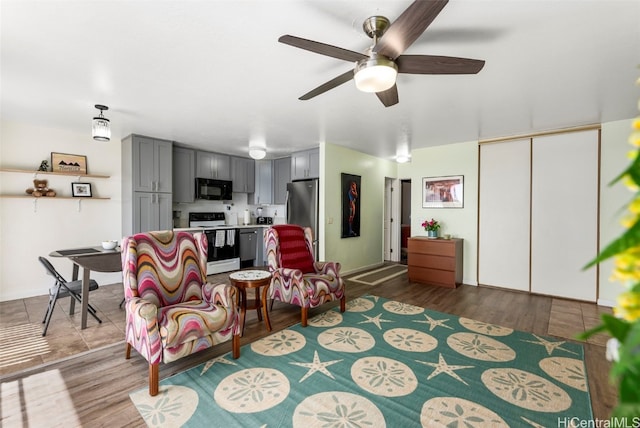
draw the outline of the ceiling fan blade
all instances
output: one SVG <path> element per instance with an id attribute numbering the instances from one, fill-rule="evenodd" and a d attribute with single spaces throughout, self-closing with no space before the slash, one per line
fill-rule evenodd
<path id="1" fill-rule="evenodd" d="M 484 67 L 485 61 L 473 59 L 444 56 L 424 55 L 402 55 L 395 60 L 399 73 L 414 74 L 476 74 Z"/>
<path id="2" fill-rule="evenodd" d="M 321 85 L 309 92 L 301 96 L 298 100 L 308 100 L 323 93 L 340 85 L 352 79 L 354 75 L 353 70 L 350 70 Z"/>
<path id="3" fill-rule="evenodd" d="M 391 25 L 377 42 L 373 50 L 377 53 L 392 59 L 398 58 L 427 28 L 446 5 L 449 0 L 415 0 Z"/>
<path id="4" fill-rule="evenodd" d="M 385 91 L 375 93 L 380 100 L 385 106 L 385 107 L 389 107 L 398 103 L 399 102 L 398 95 L 397 86 L 395 85 L 389 89 Z"/>
<path id="5" fill-rule="evenodd" d="M 320 54 L 347 61 L 354 62 L 358 61 L 362 59 L 368 58 L 366 55 L 356 52 L 323 43 L 289 35 L 283 35 L 278 40 L 279 42 Z"/>

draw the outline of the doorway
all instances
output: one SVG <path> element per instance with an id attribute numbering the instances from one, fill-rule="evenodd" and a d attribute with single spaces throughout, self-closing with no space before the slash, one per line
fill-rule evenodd
<path id="1" fill-rule="evenodd" d="M 401 247 L 401 263 L 407 264 L 407 258 L 408 250 L 407 252 L 408 239 L 411 234 L 411 179 L 405 179 L 400 182 L 401 191 L 400 194 L 400 218 L 401 220 L 400 225 Z"/>
<path id="2" fill-rule="evenodd" d="M 411 180 L 402 180 L 386 177 L 385 182 L 384 211 L 384 230 L 383 234 L 384 240 L 384 249 L 383 260 L 388 261 L 406 263 L 406 245 L 407 239 L 410 234 L 411 187 Z"/>

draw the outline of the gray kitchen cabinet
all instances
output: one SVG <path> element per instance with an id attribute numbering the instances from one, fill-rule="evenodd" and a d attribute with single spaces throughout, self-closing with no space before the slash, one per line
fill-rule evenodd
<path id="1" fill-rule="evenodd" d="M 173 154 L 173 143 L 169 141 L 136 135 L 130 135 L 122 140 L 121 160 L 122 182 L 122 233 L 124 237 L 135 233 L 172 228 Z"/>
<path id="2" fill-rule="evenodd" d="M 273 161 L 269 160 L 257 160 L 255 163 L 255 191 L 253 194 L 253 203 L 257 205 L 262 204 L 269 204 L 273 203 Z"/>
<path id="3" fill-rule="evenodd" d="M 291 180 L 291 157 L 284 157 L 286 158 L 275 159 L 273 162 L 273 193 L 272 204 L 286 204 L 286 199 L 287 185 Z"/>
<path id="4" fill-rule="evenodd" d="M 196 151 L 196 177 L 224 180 L 232 180 L 231 171 L 230 156 L 222 154 L 202 151 Z"/>
<path id="5" fill-rule="evenodd" d="M 133 135 L 132 138 L 131 150 L 132 148 L 133 180 L 133 190 L 145 192 L 172 192 L 172 142 L 169 141 Z"/>
<path id="6" fill-rule="evenodd" d="M 231 157 L 231 167 L 233 187 L 233 192 L 244 193 L 255 193 L 255 161 L 252 159 L 237 157 Z"/>
<path id="7" fill-rule="evenodd" d="M 195 151 L 192 149 L 174 146 L 173 151 L 173 203 L 193 203 L 195 200 Z"/>
<path id="8" fill-rule="evenodd" d="M 319 178 L 319 148 L 293 153 L 291 157 L 291 180 L 309 179 L 314 178 Z"/>
<path id="9" fill-rule="evenodd" d="M 172 229 L 172 197 L 170 193 L 144 192 L 134 192 L 133 208 L 134 206 L 133 226 L 134 230 L 141 232 Z"/>

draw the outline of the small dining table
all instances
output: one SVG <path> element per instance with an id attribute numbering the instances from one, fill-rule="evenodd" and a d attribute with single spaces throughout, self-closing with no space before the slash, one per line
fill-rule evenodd
<path id="1" fill-rule="evenodd" d="M 73 262 L 73 266 L 72 281 L 78 280 L 79 268 L 83 268 L 81 303 L 81 329 L 85 329 L 87 325 L 89 291 L 90 275 L 91 271 L 100 272 L 120 272 L 122 269 L 120 249 L 117 247 L 111 250 L 106 250 L 99 246 L 97 247 L 90 247 L 55 250 L 48 255 L 54 257 L 66 257 Z"/>

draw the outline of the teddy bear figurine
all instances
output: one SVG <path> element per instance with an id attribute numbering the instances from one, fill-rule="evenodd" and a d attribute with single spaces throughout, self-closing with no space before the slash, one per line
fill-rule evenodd
<path id="1" fill-rule="evenodd" d="M 41 179 L 33 179 L 34 187 L 26 189 L 26 193 L 31 195 L 35 197 L 40 197 L 44 196 L 49 197 L 55 197 L 57 193 L 53 190 L 48 188 L 48 181 Z"/>

